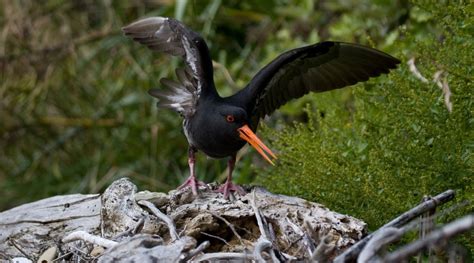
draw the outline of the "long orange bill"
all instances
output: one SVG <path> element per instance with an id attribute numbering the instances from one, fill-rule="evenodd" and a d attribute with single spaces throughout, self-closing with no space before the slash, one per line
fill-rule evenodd
<path id="1" fill-rule="evenodd" d="M 238 129 L 240 137 L 241 138 L 246 141 L 254 147 L 270 164 L 274 165 L 273 161 L 267 156 L 267 152 L 272 158 L 277 159 L 276 155 L 263 143 L 249 127 L 248 125 L 245 125 Z"/>

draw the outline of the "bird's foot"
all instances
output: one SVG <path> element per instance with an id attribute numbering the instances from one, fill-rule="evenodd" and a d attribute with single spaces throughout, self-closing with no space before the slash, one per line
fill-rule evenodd
<path id="1" fill-rule="evenodd" d="M 235 184 L 230 181 L 227 181 L 217 189 L 216 192 L 223 193 L 225 199 L 228 199 L 230 192 L 236 192 L 242 196 L 246 194 L 245 190 L 240 186 L 237 184 Z"/>
<path id="2" fill-rule="evenodd" d="M 193 195 L 197 196 L 198 194 L 198 189 L 200 186 L 204 186 L 207 187 L 207 184 L 202 181 L 196 180 L 198 179 L 194 176 L 189 176 L 183 184 L 176 189 L 180 189 L 179 190 L 189 186 L 191 188 Z"/>

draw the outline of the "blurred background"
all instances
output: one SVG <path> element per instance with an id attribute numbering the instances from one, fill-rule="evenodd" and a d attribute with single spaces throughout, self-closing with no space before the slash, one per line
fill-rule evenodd
<path id="1" fill-rule="evenodd" d="M 236 182 L 244 184 L 260 184 L 275 192 L 300 196 L 323 204 L 334 210 L 362 218 L 372 230 L 419 202 L 424 195 L 434 195 L 450 188 L 458 191 L 457 200 L 473 200 L 472 148 L 473 102 L 473 4 L 468 2 L 384 0 L 287 1 L 283 0 L 241 1 L 103 0 L 56 0 L 28 1 L 0 1 L 0 194 L 0 211 L 27 202 L 59 194 L 78 193 L 100 193 L 115 179 L 127 176 L 143 190 L 167 191 L 176 187 L 188 176 L 187 143 L 181 128 L 181 120 L 175 112 L 156 109 L 154 99 L 147 94 L 148 89 L 158 87 L 160 77 L 174 77 L 174 70 L 182 61 L 166 55 L 154 53 L 122 35 L 120 28 L 138 19 L 153 16 L 169 16 L 183 21 L 207 40 L 214 62 L 216 87 L 223 97 L 243 87 L 259 69 L 284 51 L 324 40 L 355 42 L 383 50 L 403 60 L 400 68 L 390 74 L 347 89 L 307 96 L 286 105 L 265 121 L 260 132 L 265 142 L 278 152 L 280 159 L 275 167 L 270 167 L 251 149 L 245 147 L 235 173 Z M 199 154 L 197 172 L 200 179 L 208 182 L 225 180 L 226 160 L 211 160 Z M 458 215 L 473 211 L 472 201 L 455 210 Z M 413 58 L 421 77 L 406 62 Z M 464 238 L 472 244 L 472 235 Z"/>

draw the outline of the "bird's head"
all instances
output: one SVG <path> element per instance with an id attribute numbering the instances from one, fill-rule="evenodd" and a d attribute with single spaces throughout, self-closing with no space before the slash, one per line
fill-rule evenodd
<path id="1" fill-rule="evenodd" d="M 249 125 L 250 122 L 247 114 L 245 110 L 239 107 L 227 106 L 225 107 L 221 107 L 219 111 L 221 126 L 226 135 L 231 137 L 237 140 L 243 140 L 247 142 L 256 149 L 263 158 L 273 165 L 274 165 L 272 160 L 277 158 L 275 154 L 262 142 L 252 130 Z"/>

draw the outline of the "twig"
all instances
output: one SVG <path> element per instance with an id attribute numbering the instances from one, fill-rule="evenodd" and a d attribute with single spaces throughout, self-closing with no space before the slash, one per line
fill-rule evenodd
<path id="1" fill-rule="evenodd" d="M 356 262 L 364 262 L 375 261 L 374 257 L 376 257 L 379 252 L 387 245 L 399 239 L 403 235 L 403 231 L 399 229 L 392 227 L 386 227 L 376 232 L 371 240 L 367 244 L 361 252 Z"/>
<path id="2" fill-rule="evenodd" d="M 266 249 L 270 249 L 271 252 L 272 250 L 271 251 L 272 245 L 272 243 L 267 239 L 262 236 L 260 236 L 260 237 L 255 245 L 254 251 L 253 255 L 256 261 L 265 263 L 267 261 L 263 258 L 262 254 Z"/>
<path id="3" fill-rule="evenodd" d="M 343 262 L 349 262 L 357 257 L 367 243 L 376 233 L 384 228 L 391 227 L 400 227 L 402 226 L 414 218 L 419 216 L 424 213 L 431 210 L 436 207 L 453 199 L 456 193 L 452 190 L 448 190 L 440 194 L 427 201 L 420 204 L 399 216 L 394 219 L 380 228 L 380 229 L 373 233 L 368 235 L 335 258 L 334 262 L 338 263 Z"/>
<path id="4" fill-rule="evenodd" d="M 443 70 L 438 70 L 433 76 L 433 82 L 436 83 L 443 92 L 444 98 L 444 102 L 449 112 L 452 112 L 452 104 L 450 100 L 451 94 L 451 92 L 448 84 L 446 75 Z M 417 68 L 415 64 L 415 59 L 413 56 L 407 63 L 409 67 L 410 72 L 418 79 L 424 83 L 429 83 L 428 79 L 425 78 L 420 72 Z M 441 80 L 441 76 L 443 76 L 442 82 Z"/>
<path id="5" fill-rule="evenodd" d="M 118 242 L 117 242 L 103 238 L 98 236 L 92 235 L 84 231 L 76 231 L 71 233 L 62 239 L 62 243 L 67 243 L 79 240 L 82 240 L 105 248 L 109 248 L 114 246 L 118 244 Z"/>
<path id="6" fill-rule="evenodd" d="M 266 239 L 268 240 L 268 236 L 266 228 L 264 226 L 263 220 L 257 205 L 256 204 L 256 195 L 255 188 L 252 192 L 251 205 L 254 211 L 258 226 L 262 236 Z"/>
<path id="7" fill-rule="evenodd" d="M 379 258 L 373 258 L 377 253 L 380 254 L 382 248 L 387 244 L 392 243 L 401 238 L 403 234 L 415 229 L 418 226 L 423 227 L 428 224 L 431 230 L 420 237 L 420 240 L 425 239 L 427 234 L 432 231 L 433 226 L 435 218 L 440 216 L 451 212 L 458 208 L 469 204 L 468 200 L 463 202 L 455 205 L 436 214 L 432 214 L 425 217 L 420 217 L 405 225 L 401 229 L 393 228 L 383 228 L 380 232 L 384 231 L 386 229 L 394 229 L 398 231 L 398 235 L 393 237 L 393 240 L 388 240 L 387 231 L 385 234 L 380 234 L 381 236 L 377 238 L 379 231 L 375 232 L 373 237 L 367 244 L 363 249 L 361 253 L 358 258 L 359 262 L 367 262 L 368 259 L 371 262 L 380 262 L 383 260 Z M 366 255 L 364 256 L 361 254 L 370 252 L 373 251 L 372 256 L 372 258 Z M 427 212 L 429 213 L 434 213 L 434 209 Z M 422 202 L 429 200 L 428 198 L 424 198 Z M 428 261 L 431 262 L 430 259 L 430 253 L 428 256 Z M 387 238 L 386 240 L 381 239 L 384 237 Z M 379 239 L 377 241 L 373 239 Z M 422 250 L 418 252 L 422 252 Z M 417 259 L 420 260 L 420 258 Z"/>
<path id="8" fill-rule="evenodd" d="M 311 262 L 316 262 L 320 263 L 327 262 L 331 262 L 330 260 L 330 256 L 335 249 L 336 247 L 332 241 L 334 240 L 334 235 L 330 233 L 328 233 L 321 239 L 318 245 L 314 250 L 312 253 L 311 258 Z"/>
<path id="9" fill-rule="evenodd" d="M 52 262 L 55 262 L 67 257 L 71 255 L 72 254 L 74 253 L 72 252 L 68 252 L 52 260 Z"/>
<path id="10" fill-rule="evenodd" d="M 384 226 L 389 227 L 398 227 L 402 226 L 414 218 L 419 216 L 424 213 L 433 209 L 440 205 L 445 203 L 453 199 L 456 193 L 452 190 L 448 190 L 426 201 L 421 203 L 417 206 L 404 213 L 398 217 L 391 221 Z"/>
<path id="11" fill-rule="evenodd" d="M 421 239 L 414 242 L 406 245 L 395 251 L 387 255 L 383 260 L 383 262 L 400 262 L 416 254 L 420 251 L 427 248 L 435 246 L 439 246 L 443 247 L 447 245 L 447 240 L 455 236 L 468 231 L 474 228 L 474 214 L 471 214 L 445 225 L 439 229 L 434 231 L 427 235 L 425 239 Z"/>
<path id="12" fill-rule="evenodd" d="M 15 243 L 14 239 L 10 239 L 9 237 L 8 242 L 11 244 L 21 253 L 26 257 L 30 256 L 21 249 L 23 248 L 21 248 Z"/>
<path id="13" fill-rule="evenodd" d="M 231 230 L 235 236 L 239 239 L 240 244 L 243 245 L 243 242 L 241 237 L 237 232 L 235 229 L 234 225 L 232 224 L 227 220 L 223 217 L 211 211 L 205 211 L 207 212 L 213 216 L 219 219 L 225 223 Z"/>
<path id="14" fill-rule="evenodd" d="M 419 226 L 419 239 L 424 239 L 426 235 L 432 231 L 434 226 L 434 215 L 436 211 L 436 209 L 434 208 L 421 216 L 419 220 L 420 221 Z M 420 251 L 420 252 L 417 259 L 417 263 L 419 263 L 423 262 L 424 252 L 425 251 Z M 428 262 L 431 262 L 432 252 L 431 250 L 428 250 Z M 422 202 L 424 202 L 432 198 L 430 197 L 432 196 L 424 196 L 422 200 Z"/>
<path id="15" fill-rule="evenodd" d="M 145 224 L 145 217 L 141 217 L 139 221 L 135 226 L 130 233 L 131 235 L 135 235 L 142 231 L 143 228 Z"/>
<path id="16" fill-rule="evenodd" d="M 218 252 L 216 253 L 207 253 L 200 256 L 194 259 L 195 262 L 210 261 L 212 262 L 220 260 L 240 259 L 243 260 L 255 260 L 255 259 L 252 255 L 243 253 L 225 252 Z"/>
<path id="17" fill-rule="evenodd" d="M 301 236 L 295 240 L 291 241 L 285 236 L 282 236 L 286 239 L 285 240 L 288 244 L 288 246 L 281 251 L 282 253 L 286 252 L 292 247 L 296 244 L 303 239 L 303 236 Z"/>
<path id="18" fill-rule="evenodd" d="M 112 239 L 116 240 L 122 237 L 127 236 L 133 236 L 140 232 L 143 228 L 145 223 L 145 217 L 141 217 L 137 224 L 132 228 L 124 232 L 119 234 Z"/>
<path id="19" fill-rule="evenodd" d="M 183 255 L 181 255 L 181 257 L 180 261 L 183 262 L 187 262 L 192 258 L 203 251 L 210 246 L 210 242 L 208 241 L 203 241 L 199 246 L 194 249 L 191 250 L 187 253 Z"/>
<path id="20" fill-rule="evenodd" d="M 300 235 L 301 239 L 303 239 L 303 244 L 306 246 L 308 254 L 311 258 L 312 252 L 315 248 L 313 241 L 311 239 L 307 233 L 306 233 L 294 223 L 287 217 L 286 216 L 286 221 L 288 222 L 290 226 L 296 234 Z"/>
<path id="21" fill-rule="evenodd" d="M 272 224 L 268 224 L 264 218 L 264 222 L 268 227 L 269 240 L 273 243 L 273 241 L 277 240 L 277 238 Z"/>
<path id="22" fill-rule="evenodd" d="M 169 229 L 170 234 L 172 241 L 179 239 L 179 237 L 177 233 L 176 228 L 173 221 L 168 216 L 163 213 L 158 209 L 150 202 L 145 200 L 142 200 L 138 201 L 138 204 L 145 206 L 150 209 L 153 214 L 166 223 Z"/>
<path id="23" fill-rule="evenodd" d="M 305 230 L 306 238 L 310 241 L 311 251 L 314 251 L 315 247 L 315 244 L 321 242 L 321 230 L 316 231 L 316 228 L 311 226 L 310 220 L 309 219 L 310 215 L 306 215 L 303 222 L 303 229 Z M 323 233 L 326 235 L 327 233 L 329 231 L 325 231 L 326 233 Z"/>
<path id="24" fill-rule="evenodd" d="M 442 91 L 444 96 L 444 101 L 445 105 L 449 112 L 452 112 L 452 103 L 450 100 L 451 95 L 451 91 L 448 84 L 446 74 L 443 70 L 438 70 L 433 76 L 433 80 L 438 86 Z M 441 79 L 442 75 L 443 77 L 441 82 Z"/>
<path id="25" fill-rule="evenodd" d="M 424 223 L 425 225 L 428 221 L 432 221 L 445 215 L 449 214 L 457 209 L 459 209 L 466 206 L 470 204 L 471 203 L 467 200 L 464 201 L 453 205 L 443 210 L 442 210 L 431 216 L 426 218 L 418 218 L 404 225 L 403 226 L 404 233 L 405 233 L 411 230 L 415 230 L 419 225 Z"/>
<path id="26" fill-rule="evenodd" d="M 413 56 L 407 63 L 409 67 L 410 72 L 412 72 L 414 76 L 424 83 L 428 83 L 429 82 L 420 72 L 417 68 L 415 64 L 415 59 Z"/>
<path id="27" fill-rule="evenodd" d="M 201 231 L 200 234 L 210 237 L 214 238 L 215 239 L 219 240 L 229 246 L 231 245 L 225 240 L 225 239 L 218 236 L 214 235 Z"/>
<path id="28" fill-rule="evenodd" d="M 74 251 L 72 252 L 75 257 L 76 255 L 76 262 L 80 263 L 83 262 L 89 262 L 90 260 L 89 254 L 77 247 L 73 247 Z M 83 258 L 84 256 L 84 260 Z"/>
<path id="29" fill-rule="evenodd" d="M 267 228 L 265 227 L 266 223 L 260 212 L 256 203 L 256 189 L 255 187 L 252 191 L 252 197 L 250 201 L 255 214 L 261 235 L 256 245 L 254 253 L 257 252 L 261 255 L 260 253 L 263 251 L 263 248 L 270 248 L 269 250 L 271 258 L 272 258 L 272 262 L 279 262 L 272 248 L 273 244 L 272 243 L 269 239 L 269 233 L 267 233 Z"/>

